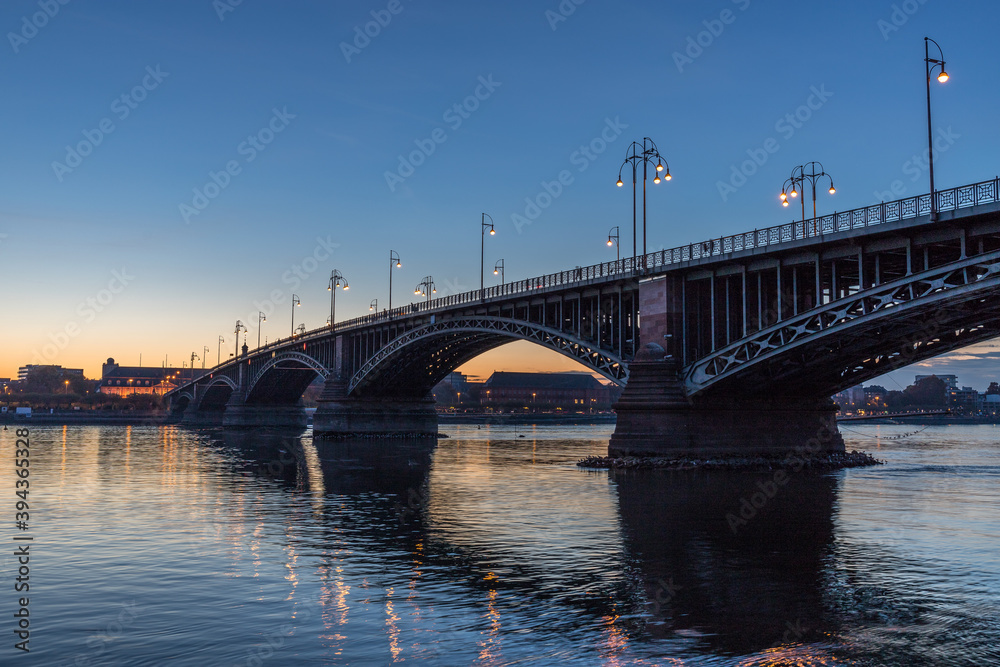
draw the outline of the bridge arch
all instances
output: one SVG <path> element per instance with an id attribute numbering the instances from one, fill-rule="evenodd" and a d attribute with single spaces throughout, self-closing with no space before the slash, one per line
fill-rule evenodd
<path id="1" fill-rule="evenodd" d="M 775 392 L 796 396 L 824 397 L 906 365 L 915 363 L 998 335 L 1000 326 L 1000 251 L 964 259 L 876 286 L 756 332 L 691 364 L 683 373 L 687 396 L 708 395 L 722 390 L 743 392 L 754 386 L 775 386 Z"/>
<path id="2" fill-rule="evenodd" d="M 617 384 L 627 383 L 628 369 L 622 359 L 589 343 L 548 327 L 507 318 L 481 316 L 453 318 L 420 326 L 410 330 L 386 344 L 353 375 L 348 386 L 349 394 L 356 397 L 373 396 L 409 398 L 426 396 L 435 385 L 462 364 L 491 349 L 516 340 L 530 341 L 573 359 Z"/>
<path id="3" fill-rule="evenodd" d="M 310 355 L 296 351 L 287 351 L 275 355 L 263 363 L 252 376 L 248 385 L 246 404 L 293 405 L 297 403 L 306 389 L 318 377 L 327 377 L 329 372 L 325 366 Z"/>
<path id="4" fill-rule="evenodd" d="M 196 407 L 199 412 L 223 412 L 233 392 L 236 388 L 236 383 L 230 378 L 221 374 L 212 378 L 210 382 L 203 389 L 201 398 L 198 402 Z"/>

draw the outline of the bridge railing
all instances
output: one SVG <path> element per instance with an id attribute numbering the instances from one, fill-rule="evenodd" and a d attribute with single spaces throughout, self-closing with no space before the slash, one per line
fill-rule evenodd
<path id="1" fill-rule="evenodd" d="M 526 294 L 539 289 L 564 286 L 606 277 L 641 275 L 651 270 L 686 262 L 757 248 L 768 248 L 785 243 L 819 237 L 833 233 L 905 220 L 930 213 L 930 194 L 911 197 L 770 227 L 689 244 L 642 255 L 559 272 L 447 296 L 345 321 L 338 324 L 337 329 L 362 326 L 385 319 L 448 308 L 495 298 Z M 1000 202 L 1000 178 L 936 192 L 937 211 L 955 210 L 983 204 Z"/>
<path id="2" fill-rule="evenodd" d="M 930 194 L 916 196 L 817 217 L 671 248 L 636 257 L 631 257 L 512 282 L 407 305 L 337 323 L 334 330 L 350 329 L 414 314 L 446 309 L 456 306 L 523 294 L 546 288 L 565 286 L 607 277 L 630 277 L 671 265 L 758 248 L 768 248 L 782 244 L 860 228 L 901 221 L 930 213 Z M 1000 178 L 936 192 L 937 211 L 955 210 L 991 203 L 1000 203 Z M 328 326 L 294 337 L 271 342 L 259 351 L 286 347 L 291 341 L 306 343 L 310 338 L 323 336 L 331 331 Z"/>

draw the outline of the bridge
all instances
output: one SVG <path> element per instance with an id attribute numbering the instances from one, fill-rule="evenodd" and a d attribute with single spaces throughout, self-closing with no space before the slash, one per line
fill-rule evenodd
<path id="1" fill-rule="evenodd" d="M 932 217 L 929 194 L 686 245 L 413 304 L 335 324 L 248 351 L 167 394 L 172 411 L 185 421 L 220 420 L 225 426 L 304 425 L 301 395 L 318 376 L 326 380 L 313 423 L 317 436 L 392 435 L 436 435 L 437 422 L 430 390 L 451 371 L 479 354 L 513 340 L 527 340 L 563 354 L 625 388 L 616 410 L 619 418 L 608 450 L 613 454 L 746 452 L 778 452 L 800 444 L 816 450 L 843 450 L 830 395 L 896 368 L 1000 335 L 1000 178 L 934 193 L 937 214 Z"/>

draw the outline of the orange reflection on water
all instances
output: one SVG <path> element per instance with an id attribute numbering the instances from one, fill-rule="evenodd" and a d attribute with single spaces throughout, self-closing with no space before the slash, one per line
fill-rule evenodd
<path id="1" fill-rule="evenodd" d="M 481 649 L 476 664 L 491 665 L 499 664 L 502 655 L 501 636 L 501 625 L 500 614 L 496 605 L 497 598 L 496 583 L 500 580 L 494 572 L 489 572 L 483 577 L 489 588 L 487 595 L 487 611 L 484 615 L 490 622 L 489 628 L 481 633 L 486 636 L 478 642 Z"/>

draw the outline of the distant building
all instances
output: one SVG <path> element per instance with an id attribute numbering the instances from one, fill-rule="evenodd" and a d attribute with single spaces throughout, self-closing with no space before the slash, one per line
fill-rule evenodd
<path id="1" fill-rule="evenodd" d="M 958 390 L 957 375 L 938 375 L 916 375 L 915 378 L 914 384 L 918 383 L 922 380 L 932 377 L 936 377 L 944 382 L 947 390 Z"/>
<path id="2" fill-rule="evenodd" d="M 946 394 L 947 404 L 949 408 L 966 413 L 974 413 L 978 411 L 980 407 L 979 403 L 980 401 L 979 393 L 971 387 L 962 387 L 961 389 L 953 388 L 946 389 Z"/>
<path id="3" fill-rule="evenodd" d="M 867 399 L 865 390 L 860 384 L 845 390 L 833 396 L 833 401 L 839 406 L 842 411 L 853 410 L 866 407 Z"/>
<path id="4" fill-rule="evenodd" d="M 98 389 L 99 393 L 125 396 L 135 394 L 154 394 L 161 395 L 192 379 L 199 377 L 208 371 L 204 369 L 149 367 L 130 367 L 120 366 L 110 357 L 102 367 L 102 376 Z"/>
<path id="5" fill-rule="evenodd" d="M 84 374 L 82 369 L 74 369 L 64 368 L 58 365 L 37 365 L 30 364 L 18 368 L 18 381 L 23 382 L 27 380 L 29 375 L 32 371 L 44 369 L 52 369 L 56 370 L 59 378 L 69 378 L 76 377 L 83 378 Z"/>
<path id="6" fill-rule="evenodd" d="M 588 373 L 541 373 L 495 372 L 485 382 L 479 392 L 481 406 L 497 409 L 550 409 L 559 408 L 566 411 L 580 411 L 609 410 L 621 392 L 616 386 L 603 384 Z"/>

